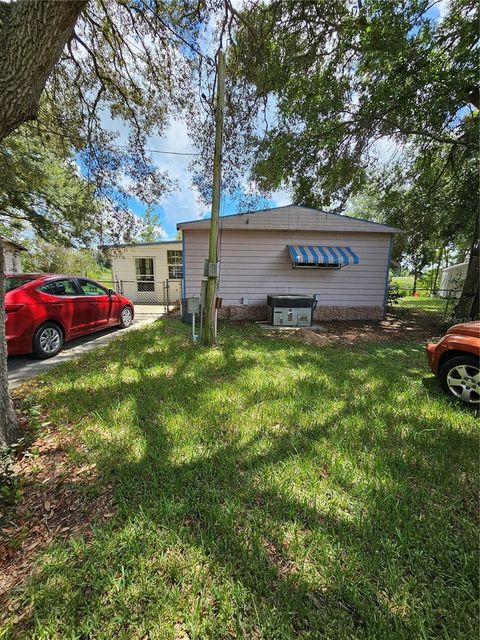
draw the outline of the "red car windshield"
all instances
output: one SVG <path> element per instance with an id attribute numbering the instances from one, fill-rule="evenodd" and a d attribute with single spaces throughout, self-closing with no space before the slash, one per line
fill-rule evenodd
<path id="1" fill-rule="evenodd" d="M 11 276 L 6 278 L 6 290 L 5 288 L 6 293 L 23 285 L 36 279 L 37 278 L 31 277 L 19 277 Z"/>

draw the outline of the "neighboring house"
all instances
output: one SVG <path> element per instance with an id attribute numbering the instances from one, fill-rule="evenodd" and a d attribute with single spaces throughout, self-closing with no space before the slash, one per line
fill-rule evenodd
<path id="1" fill-rule="evenodd" d="M 462 289 L 468 270 L 468 262 L 465 262 L 442 269 L 438 294 L 441 297 L 455 296 L 456 293 L 458 296 Z"/>
<path id="2" fill-rule="evenodd" d="M 220 272 L 218 282 L 218 295 L 222 300 L 222 315 L 233 319 L 248 318 L 260 320 L 266 318 L 266 296 L 272 293 L 316 294 L 318 300 L 315 317 L 319 319 L 377 319 L 383 316 L 387 300 L 387 290 L 392 238 L 400 229 L 368 221 L 292 205 L 283 207 L 223 217 L 220 222 L 219 241 Z M 204 261 L 208 254 L 208 232 L 210 221 L 206 219 L 177 224 L 183 235 L 184 297 L 199 296 L 204 270 Z"/>
<path id="3" fill-rule="evenodd" d="M 21 273 L 22 271 L 20 254 L 22 251 L 26 251 L 26 248 L 14 241 L 4 237 L 2 237 L 4 255 L 5 265 L 5 273 Z"/>
<path id="4" fill-rule="evenodd" d="M 169 303 L 179 299 L 181 295 L 182 269 L 182 241 L 174 241 L 148 242 L 105 247 L 111 257 L 113 277 L 123 294 L 130 298 L 134 303 L 159 304 L 165 304 L 168 297 Z"/>

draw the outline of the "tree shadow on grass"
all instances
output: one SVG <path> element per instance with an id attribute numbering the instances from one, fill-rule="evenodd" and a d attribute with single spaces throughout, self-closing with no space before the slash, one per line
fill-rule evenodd
<path id="1" fill-rule="evenodd" d="M 176 332 L 167 339 L 153 327 L 140 338 L 127 336 L 100 355 L 82 360 L 43 393 L 42 402 L 62 408 L 61 415 L 78 430 L 86 429 L 90 452 L 106 481 L 114 480 L 117 515 L 112 524 L 96 528 L 92 541 L 54 548 L 29 586 L 27 595 L 37 616 L 31 627 L 63 636 L 173 637 L 185 632 L 192 638 L 343 638 L 347 637 L 412 638 L 427 630 L 431 637 L 447 629 L 453 637 L 468 636 L 467 615 L 456 620 L 456 607 L 473 612 L 474 568 L 464 562 L 473 554 L 464 552 L 471 534 L 452 500 L 462 487 L 461 474 L 475 475 L 476 438 L 469 430 L 457 428 L 454 417 L 445 425 L 443 412 L 432 413 L 419 397 L 415 408 L 404 390 L 418 373 L 408 368 L 413 352 L 407 347 L 373 347 L 366 352 L 295 345 L 279 340 L 259 341 L 250 333 L 234 333 L 214 352 L 188 345 L 183 330 L 167 323 Z M 453 526 L 464 527 L 454 538 L 448 530 Z"/>

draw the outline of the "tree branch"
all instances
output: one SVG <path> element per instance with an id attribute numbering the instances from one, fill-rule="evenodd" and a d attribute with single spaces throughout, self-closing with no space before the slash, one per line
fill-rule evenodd
<path id="1" fill-rule="evenodd" d="M 55 0 L 44 0 L 40 2 L 14 2 L 7 11 L 2 13 L 2 20 L 0 30 L 0 140 L 24 122 L 35 117 L 37 113 L 41 94 L 53 67 L 59 59 L 65 45 L 71 37 L 76 20 L 86 4 L 86 0 L 72 0 L 60 3 Z"/>

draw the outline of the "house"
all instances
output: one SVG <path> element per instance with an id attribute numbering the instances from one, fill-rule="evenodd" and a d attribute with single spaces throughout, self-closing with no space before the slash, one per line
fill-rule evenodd
<path id="1" fill-rule="evenodd" d="M 5 266 L 5 273 L 22 273 L 20 254 L 22 251 L 26 251 L 26 248 L 18 243 L 6 237 L 2 237 Z"/>
<path id="2" fill-rule="evenodd" d="M 181 295 L 181 286 L 183 274 L 182 259 L 182 243 L 179 239 L 174 241 L 146 242 L 103 247 L 107 250 L 112 262 L 113 278 L 122 293 L 127 296 L 135 303 L 156 304 L 165 304 L 179 299 Z"/>
<path id="3" fill-rule="evenodd" d="M 218 295 L 222 300 L 222 316 L 234 319 L 265 319 L 267 294 L 290 293 L 317 295 L 316 319 L 379 319 L 383 316 L 387 300 L 388 276 L 393 235 L 399 232 L 397 228 L 361 219 L 291 205 L 282 207 L 222 217 L 219 227 L 219 263 Z M 204 219 L 177 224 L 183 235 L 183 297 L 199 296 L 204 271 L 204 261 L 208 254 L 208 233 L 210 220 Z"/>
<path id="4" fill-rule="evenodd" d="M 458 297 L 461 291 L 466 278 L 469 264 L 468 262 L 463 262 L 443 269 L 441 273 L 440 284 L 438 294 L 441 297 Z"/>

